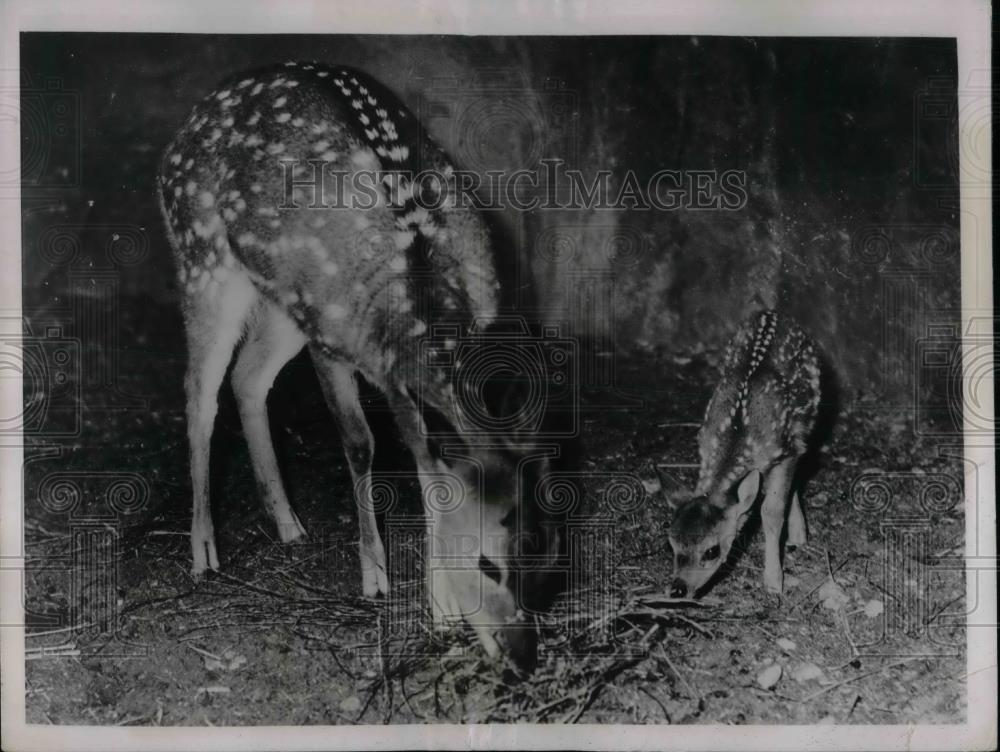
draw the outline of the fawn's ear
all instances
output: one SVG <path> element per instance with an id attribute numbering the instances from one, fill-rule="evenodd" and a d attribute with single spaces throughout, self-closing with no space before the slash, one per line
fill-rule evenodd
<path id="1" fill-rule="evenodd" d="M 676 476 L 669 467 L 658 465 L 655 468 L 659 479 L 663 495 L 669 506 L 674 510 L 683 503 L 691 498 L 691 492 Z"/>
<path id="2" fill-rule="evenodd" d="M 759 470 L 753 470 L 745 476 L 739 484 L 737 489 L 738 507 L 738 511 L 742 514 L 747 513 L 759 494 L 761 481 L 761 474 Z"/>

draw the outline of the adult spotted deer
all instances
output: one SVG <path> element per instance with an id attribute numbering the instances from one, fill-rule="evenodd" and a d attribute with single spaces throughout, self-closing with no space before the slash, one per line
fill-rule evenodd
<path id="1" fill-rule="evenodd" d="M 304 531 L 284 492 L 270 438 L 265 401 L 277 374 L 303 347 L 308 348 L 327 402 L 336 419 L 353 480 L 359 516 L 362 589 L 367 597 L 388 592 L 386 558 L 371 500 L 373 437 L 359 403 L 358 374 L 385 394 L 402 437 L 415 459 L 429 517 L 429 568 L 433 611 L 436 621 L 467 620 L 491 656 L 504 651 L 524 667 L 536 656 L 535 626 L 519 593 L 526 540 L 533 540 L 533 553 L 553 551 L 556 537 L 543 531 L 531 493 L 548 460 L 530 461 L 532 439 L 469 421 L 460 364 L 440 365 L 470 331 L 487 332 L 504 312 L 505 283 L 486 224 L 480 214 L 456 201 L 453 166 L 404 105 L 391 92 L 363 72 L 344 66 L 292 62 L 240 74 L 223 82 L 198 104 L 165 152 L 159 177 L 160 201 L 177 264 L 189 355 L 185 384 L 193 498 L 191 541 L 194 575 L 219 567 L 209 501 L 209 451 L 220 385 L 236 352 L 231 378 L 259 490 L 284 542 L 298 539 Z M 447 428 L 448 442 L 429 442 L 428 416 Z M 432 501 L 443 492 L 453 501 L 446 510 Z"/>
<path id="2" fill-rule="evenodd" d="M 724 355 L 719 382 L 709 403 L 697 438 L 701 461 L 697 485 L 689 499 L 679 498 L 669 535 L 674 554 L 674 578 L 670 593 L 674 597 L 696 596 L 726 560 L 734 540 L 749 517 L 763 485 L 761 516 L 765 539 L 764 583 L 769 591 L 781 593 L 783 584 L 780 543 L 787 516 L 787 541 L 792 546 L 806 543 L 806 529 L 798 491 L 793 485 L 796 467 L 814 430 L 820 398 L 820 363 L 813 342 L 789 319 L 769 310 L 752 316 L 737 332 Z"/>

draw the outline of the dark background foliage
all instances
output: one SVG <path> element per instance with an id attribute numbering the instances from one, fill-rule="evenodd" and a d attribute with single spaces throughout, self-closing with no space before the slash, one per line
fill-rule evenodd
<path id="1" fill-rule="evenodd" d="M 225 75 L 271 61 L 295 58 L 337 61 L 365 68 L 400 94 L 461 167 L 477 170 L 541 169 L 540 159 L 559 159 L 588 175 L 610 169 L 612 192 L 630 169 L 643 181 L 658 170 L 738 170 L 746 173 L 748 202 L 737 211 L 611 209 L 504 211 L 499 218 L 507 230 L 501 253 L 517 254 L 523 271 L 540 287 L 545 316 L 601 352 L 643 347 L 712 357 L 748 311 L 761 302 L 789 310 L 817 337 L 846 393 L 873 392 L 889 399 L 908 401 L 921 377 L 915 370 L 916 343 L 934 326 L 956 324 L 959 299 L 956 58 L 954 41 L 931 39 L 752 39 L 712 37 L 559 38 L 25 34 L 21 50 L 27 115 L 24 119 L 24 279 L 28 303 L 43 309 L 66 302 L 70 286 L 87 287 L 86 270 L 112 268 L 119 294 L 172 302 L 176 285 L 152 190 L 157 157 L 192 105 Z M 607 380 L 615 376 L 595 367 L 589 377 Z"/>

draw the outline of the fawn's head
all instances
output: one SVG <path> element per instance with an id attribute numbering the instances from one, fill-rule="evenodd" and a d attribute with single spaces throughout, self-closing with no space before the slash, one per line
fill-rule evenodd
<path id="1" fill-rule="evenodd" d="M 674 553 L 674 577 L 671 587 L 671 597 L 695 597 L 727 559 L 733 543 L 750 513 L 760 488 L 761 474 L 755 469 L 731 487 L 715 494 L 690 498 L 677 506 L 668 536 Z"/>
<path id="2" fill-rule="evenodd" d="M 453 348 L 456 366 L 448 371 L 448 389 L 424 391 L 423 415 L 429 438 L 428 451 L 461 500 L 438 509 L 430 508 L 430 603 L 437 619 L 465 620 L 475 631 L 489 654 L 509 656 L 521 669 L 528 669 L 535 663 L 537 640 L 534 612 L 545 607 L 562 584 L 560 514 L 545 492 L 553 463 L 572 463 L 566 448 L 541 437 L 566 435 L 551 425 L 560 419 L 551 396 L 554 392 L 543 354 L 548 353 L 530 333 L 529 325 L 515 326 L 506 320 L 482 328 Z"/>
<path id="3" fill-rule="evenodd" d="M 560 539 L 557 526 L 547 524 L 532 495 L 538 479 L 547 471 L 548 461 L 544 458 L 527 459 L 504 448 L 465 446 L 462 457 L 438 459 L 438 476 L 425 487 L 425 498 L 430 515 L 429 594 L 435 617 L 441 622 L 465 620 L 473 629 L 490 656 L 507 655 L 520 670 L 531 670 L 536 659 L 537 637 L 533 612 L 544 596 L 546 570 L 552 568 L 558 556 Z"/>

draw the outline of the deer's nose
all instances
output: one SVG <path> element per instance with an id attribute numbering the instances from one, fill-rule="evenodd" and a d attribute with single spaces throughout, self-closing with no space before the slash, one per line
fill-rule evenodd
<path id="1" fill-rule="evenodd" d="M 501 630 L 500 641 L 504 651 L 522 674 L 530 674 L 536 667 L 538 643 L 536 627 L 533 619 L 525 618 L 507 625 Z"/>
<path id="2" fill-rule="evenodd" d="M 670 598 L 685 598 L 687 595 L 687 585 L 683 580 L 677 579 L 672 582 L 670 593 Z"/>

